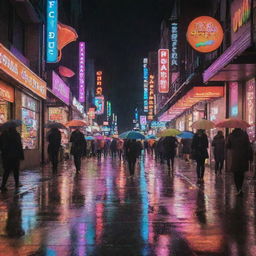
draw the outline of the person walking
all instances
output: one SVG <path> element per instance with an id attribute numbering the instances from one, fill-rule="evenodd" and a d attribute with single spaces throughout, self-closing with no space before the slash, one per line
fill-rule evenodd
<path id="1" fill-rule="evenodd" d="M 213 138 L 212 145 L 213 149 L 214 147 L 213 154 L 214 152 L 215 166 L 215 174 L 221 174 L 224 162 L 225 156 L 225 139 L 222 131 L 218 131 L 216 136 Z"/>
<path id="2" fill-rule="evenodd" d="M 192 149 L 192 155 L 194 160 L 196 160 L 197 164 L 197 169 L 196 167 L 197 172 L 197 176 L 198 182 L 202 181 L 204 180 L 205 164 L 205 160 L 209 157 L 208 152 L 208 138 L 204 130 L 199 129 L 193 138 L 191 147 Z"/>
<path id="3" fill-rule="evenodd" d="M 242 196 L 243 194 L 242 188 L 244 180 L 245 172 L 248 171 L 249 167 L 249 162 L 252 161 L 253 156 L 252 155 L 252 150 L 248 135 L 246 132 L 239 128 L 235 128 L 232 132 L 228 137 L 227 142 L 227 149 L 231 150 L 231 170 L 234 174 L 234 180 L 237 191 L 237 196 Z"/>
<path id="4" fill-rule="evenodd" d="M 139 156 L 139 151 L 138 144 L 135 139 L 131 140 L 128 140 L 126 143 L 126 157 L 128 162 L 129 174 L 130 172 L 130 177 L 133 177 L 135 172 L 135 169 L 136 161 Z"/>
<path id="5" fill-rule="evenodd" d="M 83 155 L 85 146 L 85 141 L 84 134 L 77 128 L 76 130 L 72 132 L 70 139 L 70 141 L 72 144 L 71 149 L 71 153 L 74 157 L 74 162 L 76 170 L 76 173 L 79 173 L 81 169 L 81 159 Z"/>
<path id="6" fill-rule="evenodd" d="M 110 148 L 112 158 L 116 157 L 117 149 L 117 139 L 115 138 L 111 141 Z"/>
<path id="7" fill-rule="evenodd" d="M 15 187 L 16 189 L 20 186 L 19 181 L 19 177 L 20 161 L 24 159 L 24 155 L 21 138 L 20 134 L 17 132 L 15 127 L 10 127 L 10 128 L 2 133 L 0 137 L 0 149 L 2 153 L 2 159 L 4 172 L 1 187 L 2 192 L 7 190 L 6 185 L 9 176 L 11 172 L 13 172 L 15 183 Z"/>
<path id="8" fill-rule="evenodd" d="M 189 157 L 191 153 L 191 149 L 192 139 L 188 138 L 183 138 L 182 140 L 181 138 L 182 150 L 182 155 L 185 161 L 188 162 L 189 162 L 189 158 L 191 157 Z"/>
<path id="9" fill-rule="evenodd" d="M 61 145 L 61 134 L 58 128 L 52 128 L 49 133 L 47 137 L 47 141 L 49 142 L 48 148 L 48 152 L 50 160 L 52 164 L 52 169 L 53 173 L 56 173 L 57 171 L 58 164 L 59 152 Z"/>
<path id="10" fill-rule="evenodd" d="M 122 158 L 123 153 L 124 141 L 120 139 L 119 139 L 118 138 L 117 145 L 117 151 L 120 161 Z"/>
<path id="11" fill-rule="evenodd" d="M 164 156 L 167 161 L 167 163 L 169 174 L 170 174 L 172 170 L 172 175 L 174 171 L 174 159 L 176 155 L 176 149 L 178 145 L 178 143 L 177 139 L 173 136 L 168 136 L 163 140 Z"/>

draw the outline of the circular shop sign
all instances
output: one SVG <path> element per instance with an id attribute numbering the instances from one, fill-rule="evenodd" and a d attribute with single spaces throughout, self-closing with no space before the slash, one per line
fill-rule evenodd
<path id="1" fill-rule="evenodd" d="M 204 53 L 206 53 L 214 51 L 219 48 L 223 40 L 223 34 L 224 36 L 223 30 L 220 23 L 215 19 L 211 17 L 207 16 L 200 16 L 195 19 L 189 24 L 186 36 L 189 43 L 195 50 Z"/>

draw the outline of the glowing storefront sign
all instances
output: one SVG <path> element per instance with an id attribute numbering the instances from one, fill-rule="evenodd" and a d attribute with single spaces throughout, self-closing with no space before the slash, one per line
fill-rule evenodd
<path id="1" fill-rule="evenodd" d="M 146 116 L 142 115 L 144 116 L 140 116 L 140 125 L 142 126 L 146 126 L 147 124 L 147 120 Z"/>
<path id="2" fill-rule="evenodd" d="M 95 99 L 96 112 L 95 113 L 96 115 L 100 115 L 104 113 L 104 96 L 96 96 Z"/>
<path id="3" fill-rule="evenodd" d="M 80 42 L 79 45 L 79 102 L 84 103 L 85 101 L 85 42 Z"/>
<path id="4" fill-rule="evenodd" d="M 88 115 L 91 119 L 95 119 L 95 108 L 89 108 Z"/>
<path id="5" fill-rule="evenodd" d="M 7 74 L 25 87 L 29 89 L 33 92 L 39 96 L 44 99 L 46 99 L 46 82 L 44 81 L 34 73 L 27 67 L 9 51 L 1 44 L 0 45 L 0 70 Z"/>
<path id="6" fill-rule="evenodd" d="M 211 17 L 207 16 L 200 16 L 195 19 L 189 24 L 186 36 L 187 36 L 187 40 L 194 50 L 201 52 L 206 53 L 214 51 L 219 48 L 223 40 L 223 34 L 224 36 L 223 30 L 219 22 L 215 19 Z"/>
<path id="7" fill-rule="evenodd" d="M 149 92 L 148 87 L 148 60 L 149 59 L 145 58 L 143 60 L 143 85 L 144 91 L 143 96 L 144 108 L 144 112 L 148 112 L 148 90 Z"/>
<path id="8" fill-rule="evenodd" d="M 58 23 L 58 0 L 47 0 L 46 15 L 46 62 L 49 63 L 53 63 L 57 62 L 58 58 Z"/>
<path id="9" fill-rule="evenodd" d="M 96 96 L 101 96 L 103 92 L 102 83 L 102 71 L 97 71 L 96 74 Z"/>
<path id="10" fill-rule="evenodd" d="M 231 82 L 229 85 L 229 98 L 230 108 L 230 112 L 229 110 L 230 117 L 237 117 L 238 115 L 238 83 L 236 82 Z"/>
<path id="11" fill-rule="evenodd" d="M 110 118 L 112 114 L 112 105 L 110 101 L 107 101 L 107 117 Z"/>
<path id="12" fill-rule="evenodd" d="M 170 25 L 170 60 L 171 72 L 177 72 L 178 70 L 178 23 L 174 22 Z"/>
<path id="13" fill-rule="evenodd" d="M 159 93 L 168 93 L 169 91 L 169 49 L 159 49 L 158 54 L 158 89 Z"/>
<path id="14" fill-rule="evenodd" d="M 82 114 L 84 114 L 84 108 L 76 98 L 74 96 L 72 103 L 75 108 Z"/>
<path id="15" fill-rule="evenodd" d="M 0 100 L 6 100 L 4 101 L 14 102 L 14 89 L 11 87 L 7 85 L 7 84 L 0 80 Z"/>
<path id="16" fill-rule="evenodd" d="M 154 75 L 150 75 L 149 78 L 149 94 L 148 109 L 149 107 L 148 114 L 148 120 L 153 120 L 154 116 L 154 90 L 155 80 Z"/>

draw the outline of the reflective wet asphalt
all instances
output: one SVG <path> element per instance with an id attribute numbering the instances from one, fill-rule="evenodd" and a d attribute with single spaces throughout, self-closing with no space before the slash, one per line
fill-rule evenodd
<path id="1" fill-rule="evenodd" d="M 198 255 L 213 256 L 222 255 L 243 256 L 256 256 L 256 221 L 255 217 L 256 203 L 255 191 L 256 184 L 249 173 L 244 186 L 245 193 L 243 198 L 237 197 L 231 174 L 227 173 L 217 177 L 207 168 L 204 184 L 196 185 L 195 164 L 187 164 L 182 160 L 177 160 L 175 166 L 175 172 L 174 176 L 169 176 L 166 167 L 155 161 L 149 156 L 140 160 L 136 169 L 136 175 L 134 179 L 129 179 L 125 162 L 109 158 L 103 159 L 87 159 L 83 161 L 81 174 L 75 175 L 72 163 L 67 161 L 61 165 L 58 175 L 53 176 L 48 167 L 41 169 L 23 171 L 21 179 L 23 186 L 16 193 L 10 176 L 8 192 L 0 194 L 0 256 L 83 256 L 87 255 L 136 256 L 156 255 L 161 256 L 194 256 Z"/>

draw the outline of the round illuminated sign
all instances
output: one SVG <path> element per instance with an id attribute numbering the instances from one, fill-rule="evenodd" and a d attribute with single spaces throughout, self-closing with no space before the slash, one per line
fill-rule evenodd
<path id="1" fill-rule="evenodd" d="M 219 22 L 215 19 L 211 17 L 207 16 L 200 16 L 193 20 L 189 25 L 187 32 L 187 39 L 190 45 L 197 51 L 201 52 L 206 53 L 214 51 L 219 48 L 223 40 L 223 30 Z"/>

